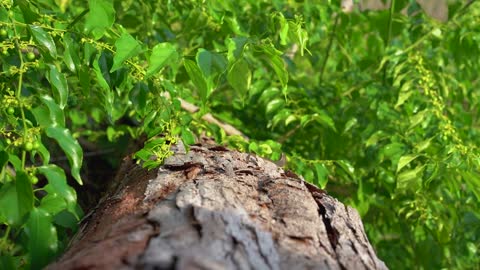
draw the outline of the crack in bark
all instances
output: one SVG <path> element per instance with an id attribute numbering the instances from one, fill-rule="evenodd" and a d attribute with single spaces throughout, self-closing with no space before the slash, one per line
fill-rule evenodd
<path id="1" fill-rule="evenodd" d="M 326 208 L 323 204 L 319 203 L 318 204 L 319 208 L 319 212 L 325 225 L 325 227 L 327 231 L 328 238 L 333 249 L 335 250 L 338 243 L 338 239 L 339 237 L 338 233 L 335 228 L 333 228 L 331 221 L 331 220 L 328 216 Z"/>

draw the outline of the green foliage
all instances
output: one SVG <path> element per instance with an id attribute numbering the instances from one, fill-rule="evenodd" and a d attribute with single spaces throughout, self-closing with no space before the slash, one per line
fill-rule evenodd
<path id="1" fill-rule="evenodd" d="M 80 139 L 98 144 L 117 142 L 122 136 L 145 139 L 144 147 L 134 155 L 145 168 L 156 168 L 170 153 L 170 145 L 180 140 L 191 145 L 201 133 L 212 136 L 219 142 L 275 160 L 287 153 L 288 167 L 357 209 L 362 216 L 369 238 L 384 261 L 393 269 L 472 268 L 479 265 L 480 207 L 479 120 L 478 71 L 480 5 L 473 2 L 449 1 L 449 20 L 443 23 L 428 17 L 415 0 L 394 1 L 388 10 L 343 12 L 338 1 L 263 1 L 244 0 L 237 3 L 226 1 L 115 1 L 109 0 L 71 1 L 18 1 L 2 0 L 0 4 L 0 77 L 0 234 L 0 268 L 41 268 L 62 251 L 82 214 L 75 190 L 68 184 L 66 171 L 51 162 L 51 157 L 64 155 L 69 162 L 68 174 L 80 185 L 83 151 Z M 234 125 L 250 138 L 249 142 L 238 136 L 226 136 L 225 131 L 201 118 L 206 112 Z M 201 110 L 191 114 L 182 110 L 180 99 L 199 105 Z"/>

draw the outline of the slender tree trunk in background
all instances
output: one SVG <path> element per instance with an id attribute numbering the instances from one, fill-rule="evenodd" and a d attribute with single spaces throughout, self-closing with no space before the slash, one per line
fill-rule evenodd
<path id="1" fill-rule="evenodd" d="M 56 262 L 50 265 L 47 269 L 386 269 L 385 265 L 376 255 L 366 236 L 361 220 L 356 210 L 344 205 L 321 190 L 305 182 L 292 173 L 284 171 L 273 163 L 249 154 L 231 151 L 220 146 L 206 145 L 192 146 L 188 154 L 180 144 L 174 150 L 176 154 L 166 160 L 161 168 L 148 172 L 127 158 L 115 179 L 115 185 L 99 204 L 94 212 L 83 221 L 79 232 L 66 253 Z"/>

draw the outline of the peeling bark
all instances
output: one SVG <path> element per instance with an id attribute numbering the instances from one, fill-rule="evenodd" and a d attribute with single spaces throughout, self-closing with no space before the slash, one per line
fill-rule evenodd
<path id="1" fill-rule="evenodd" d="M 56 262 L 50 265 L 47 269 L 387 269 L 384 263 L 378 259 L 366 236 L 360 217 L 354 209 L 344 205 L 316 187 L 305 182 L 293 173 L 284 171 L 273 163 L 249 154 L 230 151 L 222 147 L 201 145 L 193 146 L 187 154 L 181 145 L 175 149 L 176 154 L 166 160 L 164 165 L 157 170 L 148 172 L 128 159 L 115 179 L 116 185 L 99 204 L 96 210 L 83 221 L 80 231 L 67 252 Z"/>

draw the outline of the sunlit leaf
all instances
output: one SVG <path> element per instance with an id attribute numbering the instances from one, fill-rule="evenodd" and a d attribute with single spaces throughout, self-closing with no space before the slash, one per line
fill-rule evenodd
<path id="1" fill-rule="evenodd" d="M 63 39 L 64 45 L 65 46 L 64 55 L 63 59 L 68 69 L 72 72 L 76 72 L 80 67 L 80 59 L 78 53 L 78 46 L 73 40 L 69 34 L 65 34 Z"/>
<path id="2" fill-rule="evenodd" d="M 422 180 L 422 173 L 425 167 L 425 165 L 421 165 L 411 170 L 407 170 L 398 175 L 397 180 L 397 189 L 401 191 L 408 190 L 412 191 L 416 191 L 421 188 Z"/>
<path id="3" fill-rule="evenodd" d="M 290 114 L 285 120 L 285 126 L 287 126 L 292 123 L 298 120 L 296 115 Z"/>
<path id="4" fill-rule="evenodd" d="M 64 109 L 67 103 L 69 91 L 68 88 L 68 84 L 65 75 L 59 71 L 55 65 L 49 65 L 50 70 L 49 71 L 47 79 L 48 79 L 54 90 L 54 95 L 53 95 L 56 101 L 56 102 L 62 110 Z"/>
<path id="5" fill-rule="evenodd" d="M 412 161 L 418 157 L 418 155 L 414 155 L 408 154 L 410 155 L 405 155 L 401 157 L 400 158 L 398 162 L 397 169 L 396 171 L 399 172 L 401 169 L 407 165 Z"/>
<path id="6" fill-rule="evenodd" d="M 178 54 L 174 46 L 170 43 L 165 42 L 158 44 L 152 49 L 152 53 L 149 59 L 149 64 L 148 69 L 146 75 L 147 77 L 151 76 L 155 74 L 162 68 L 167 65 L 171 65 L 174 62 L 178 61 Z"/>
<path id="7" fill-rule="evenodd" d="M 354 172 L 355 172 L 355 168 L 353 166 L 349 161 L 345 160 L 338 160 L 334 162 L 341 167 L 344 171 L 348 173 L 349 176 L 353 179 L 355 179 Z"/>
<path id="8" fill-rule="evenodd" d="M 67 156 L 69 163 L 71 167 L 71 172 L 72 176 L 76 179 L 79 184 L 82 184 L 82 182 L 80 174 L 80 170 L 82 165 L 83 159 L 83 153 L 82 149 L 78 143 L 76 139 L 73 138 L 69 130 L 64 128 L 58 127 L 47 127 L 46 132 L 47 136 L 55 139 L 62 149 Z"/>
<path id="9" fill-rule="evenodd" d="M 113 72 L 117 70 L 122 67 L 123 63 L 127 60 L 137 55 L 142 51 L 140 43 L 128 33 L 124 31 L 120 37 L 116 40 L 115 45 L 116 52 L 113 60 L 113 64 L 109 72 Z"/>
<path id="10" fill-rule="evenodd" d="M 324 112 L 319 112 L 321 113 L 317 113 L 312 116 L 314 121 L 315 120 L 317 121 L 321 124 L 332 129 L 332 130 L 336 131 L 335 124 L 332 118 Z"/>
<path id="11" fill-rule="evenodd" d="M 58 195 L 65 200 L 69 208 L 73 211 L 76 203 L 76 194 L 72 187 L 67 184 L 66 177 L 64 171 L 59 167 L 55 165 L 49 165 L 43 166 L 37 168 L 40 173 L 46 176 L 49 184 L 44 188 L 49 191 L 49 193 L 59 194 Z"/>
<path id="12" fill-rule="evenodd" d="M 329 172 L 328 170 L 323 163 L 315 163 L 314 165 L 316 176 L 314 183 L 323 189 L 325 188 L 328 181 L 328 176 Z"/>
<path id="13" fill-rule="evenodd" d="M 106 29 L 112 26 L 115 20 L 115 10 L 113 6 L 113 1 L 109 0 L 89 0 L 88 3 L 89 8 L 89 12 L 86 17 L 85 28 L 85 33 L 92 33 L 95 39 L 101 38 L 104 34 Z"/>
<path id="14" fill-rule="evenodd" d="M 51 57 L 56 58 L 57 56 L 57 51 L 55 43 L 51 35 L 39 26 L 37 25 L 30 25 L 29 27 L 31 31 L 33 36 L 38 44 L 39 44 L 48 51 Z"/>
<path id="15" fill-rule="evenodd" d="M 351 118 L 345 125 L 343 132 L 343 133 L 347 133 L 351 128 L 355 126 L 358 122 L 357 118 Z"/>
<path id="16" fill-rule="evenodd" d="M 269 102 L 266 107 L 266 113 L 269 114 L 275 113 L 277 111 L 285 104 L 285 101 L 282 99 L 274 99 Z"/>
<path id="17" fill-rule="evenodd" d="M 43 127 L 55 126 L 64 127 L 65 125 L 65 118 L 63 110 L 59 106 L 50 96 L 45 95 L 40 97 L 41 101 L 47 106 L 48 110 L 45 110 L 45 107 L 38 107 L 33 109 L 33 113 L 38 123 Z"/>
<path id="18" fill-rule="evenodd" d="M 248 41 L 248 38 L 244 37 L 234 37 L 236 38 L 231 38 L 227 40 L 228 52 L 227 57 L 229 62 L 233 62 L 234 60 L 239 58 L 243 54 L 244 48 Z"/>

